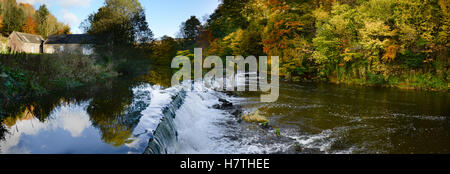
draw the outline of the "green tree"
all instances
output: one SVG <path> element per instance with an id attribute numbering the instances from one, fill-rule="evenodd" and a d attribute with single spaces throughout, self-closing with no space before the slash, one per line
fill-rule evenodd
<path id="1" fill-rule="evenodd" d="M 221 0 L 222 2 L 212 15 L 210 17 L 207 22 L 208 27 L 212 32 L 213 36 L 217 38 L 222 38 L 233 32 L 239 28 L 246 29 L 249 23 L 247 18 L 248 17 L 244 15 L 243 11 L 247 11 L 247 4 L 250 0 Z"/>
<path id="2" fill-rule="evenodd" d="M 330 13 L 321 8 L 314 11 L 315 16 L 317 21 L 316 26 L 318 30 L 313 42 L 315 49 L 312 58 L 317 65 L 321 76 L 327 76 L 332 75 L 331 73 L 344 63 L 352 60 L 358 57 L 357 55 L 353 54 L 352 50 L 357 50 L 359 46 L 356 39 L 357 33 L 357 28 L 358 24 L 355 20 L 356 10 L 347 4 L 334 4 Z"/>
<path id="3" fill-rule="evenodd" d="M 120 48 L 124 48 L 131 47 L 139 43 L 145 43 L 151 41 L 153 38 L 153 33 L 148 27 L 144 11 L 140 3 L 136 0 L 105 0 L 105 4 L 95 13 L 90 15 L 83 25 L 86 31 L 90 34 L 92 34 L 98 37 L 97 41 L 110 51 L 116 50 Z"/>
<path id="4" fill-rule="evenodd" d="M 44 4 L 39 7 L 39 8 L 36 12 L 36 17 L 38 24 L 38 31 L 41 36 L 46 37 L 49 35 L 48 26 L 48 18 L 50 13 L 48 9 L 45 4 Z"/>
<path id="5" fill-rule="evenodd" d="M 448 76 L 448 63 L 449 9 L 448 0 L 301 0 L 223 0 L 204 26 L 214 37 L 208 40 L 206 55 L 236 55 L 263 54 L 280 57 L 280 75 L 287 79 L 326 79 L 337 82 L 384 85 L 411 85 L 422 88 L 427 87 L 445 89 Z M 427 81 L 434 81 L 429 83 L 422 84 Z"/>
<path id="6" fill-rule="evenodd" d="M 6 35 L 8 35 L 14 31 L 21 31 L 21 27 L 24 23 L 26 18 L 25 18 L 23 10 L 18 7 L 15 1 L 16 0 L 7 0 L 4 5 L 5 7 L 3 13 L 3 24 L 2 33 Z"/>
<path id="7" fill-rule="evenodd" d="M 163 65 L 170 65 L 171 60 L 177 55 L 177 51 L 179 48 L 178 43 L 171 37 L 167 36 L 163 36 L 158 44 L 155 45 L 154 54 L 154 55 L 156 59 L 156 64 Z"/>
<path id="8" fill-rule="evenodd" d="M 263 39 L 264 53 L 270 56 L 280 56 L 280 74 L 286 78 L 295 80 L 297 79 L 290 78 L 295 75 L 297 76 L 305 74 L 305 69 L 303 66 L 304 60 L 310 57 L 310 45 L 307 39 L 309 39 L 311 31 L 310 30 L 312 23 L 308 21 L 312 20 L 310 13 L 311 6 L 307 2 L 300 3 L 297 1 L 286 1 L 272 0 L 265 4 L 266 13 L 268 14 L 265 21 Z"/>
<path id="9" fill-rule="evenodd" d="M 201 25 L 200 21 L 194 16 L 191 16 L 186 22 L 182 23 L 181 28 L 182 35 L 184 39 L 183 48 L 186 49 L 193 49 L 194 47 L 194 45 L 200 33 Z"/>

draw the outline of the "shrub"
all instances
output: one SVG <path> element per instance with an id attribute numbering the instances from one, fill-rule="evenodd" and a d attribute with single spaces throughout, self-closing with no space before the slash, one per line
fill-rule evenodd
<path id="1" fill-rule="evenodd" d="M 98 80 L 116 75 L 109 66 L 104 66 L 96 65 L 93 57 L 77 54 L 40 54 L 42 55 L 32 54 L 15 53 L 13 54 L 4 54 L 0 55 L 0 62 L 2 63 L 5 70 L 12 74 L 8 75 L 14 81 L 27 83 L 28 87 L 40 91 L 60 89 L 63 88 L 71 88 L 75 87 Z M 17 74 L 14 74 L 16 71 L 21 73 Z M 19 87 L 18 90 L 22 90 Z M 25 88 L 24 90 L 29 90 Z"/>
<path id="2" fill-rule="evenodd" d="M 422 53 L 414 53 L 408 50 L 401 56 L 403 63 L 407 68 L 418 68 L 422 67 L 423 63 L 425 59 L 425 55 Z"/>
<path id="3" fill-rule="evenodd" d="M 372 73 L 368 73 L 367 76 L 367 83 L 373 85 L 382 85 L 387 83 L 383 75 L 376 74 Z"/>

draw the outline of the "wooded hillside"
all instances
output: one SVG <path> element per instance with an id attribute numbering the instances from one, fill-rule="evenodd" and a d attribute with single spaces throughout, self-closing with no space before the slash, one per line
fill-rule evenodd
<path id="1" fill-rule="evenodd" d="M 69 26 L 57 21 L 54 15 L 51 14 L 45 5 L 40 6 L 37 10 L 31 5 L 26 3 L 18 3 L 14 0 L 0 0 L 0 33 L 5 36 L 7 36 L 14 31 L 16 31 L 33 34 L 37 34 L 41 35 L 45 38 L 53 34 L 66 34 L 70 33 L 70 28 Z"/>
<path id="2" fill-rule="evenodd" d="M 280 56 L 280 70 L 285 79 L 297 81 L 316 79 L 347 83 L 402 87 L 409 88 L 448 89 L 448 59 L 450 27 L 449 0 L 223 0 L 222 3 L 210 17 L 207 23 L 202 28 L 203 32 L 199 36 L 212 35 L 212 37 L 199 37 L 197 46 L 204 45 L 206 39 L 209 46 L 205 47 L 207 54 L 223 56 L 232 55 L 258 55 Z"/>

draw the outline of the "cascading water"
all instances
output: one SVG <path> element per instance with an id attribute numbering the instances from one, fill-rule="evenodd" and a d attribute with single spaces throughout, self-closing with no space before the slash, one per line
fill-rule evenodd
<path id="1" fill-rule="evenodd" d="M 176 143 L 177 137 L 177 131 L 174 124 L 174 120 L 176 115 L 176 110 L 180 108 L 184 101 L 186 94 L 185 90 L 181 90 L 177 95 L 173 97 L 173 101 L 166 107 L 164 108 L 163 112 L 163 117 L 157 128 L 155 130 L 144 153 L 145 154 L 166 154 L 173 151 L 171 147 Z"/>
<path id="2" fill-rule="evenodd" d="M 105 153 L 109 154 L 138 153 L 164 154 L 166 153 L 203 154 L 304 153 L 448 153 L 448 142 L 440 140 L 450 137 L 448 133 L 449 121 L 447 108 L 441 103 L 446 103 L 448 96 L 438 93 L 412 93 L 408 91 L 372 89 L 322 84 L 294 84 L 286 83 L 281 86 L 279 101 L 272 103 L 260 103 L 259 96 L 254 93 L 244 93 L 242 97 L 231 96 L 211 89 L 200 83 L 194 83 L 191 90 L 182 91 L 181 86 L 166 88 L 157 85 L 137 84 L 114 87 L 91 96 L 51 96 L 43 101 L 37 100 L 31 105 L 23 105 L 24 110 L 1 121 L 0 134 L 0 153 L 65 154 Z M 269 119 L 271 126 L 279 128 L 280 132 L 270 128 L 253 123 L 240 122 L 238 114 L 257 113 Z M 50 112 L 45 116 L 35 116 L 33 110 L 38 110 L 40 114 Z M 236 108 L 241 108 L 240 112 L 234 112 Z"/>
<path id="3" fill-rule="evenodd" d="M 145 89 L 151 90 L 152 100 L 148 109 L 143 111 L 143 116 L 140 121 L 134 132 L 135 135 L 139 134 L 139 139 L 143 141 L 148 141 L 148 145 L 145 149 L 144 154 L 167 154 L 180 153 L 184 154 L 213 153 L 275 153 L 284 151 L 293 146 L 282 139 L 277 138 L 273 130 L 266 129 L 262 129 L 256 124 L 239 123 L 238 119 L 229 112 L 224 110 L 213 108 L 214 105 L 220 104 L 219 99 L 230 101 L 233 103 L 239 103 L 242 98 L 231 97 L 223 93 L 207 88 L 202 83 L 194 83 L 192 89 L 194 90 L 185 91 L 178 87 L 173 87 L 165 89 L 158 87 L 146 85 Z"/>
<path id="4" fill-rule="evenodd" d="M 183 91 L 181 86 L 166 88 L 156 85 L 144 84 L 132 88 L 130 99 L 124 100 L 111 100 L 114 95 L 104 94 L 82 102 L 64 102 L 57 105 L 50 114 L 47 120 L 41 121 L 28 112 L 24 112 L 13 126 L 7 127 L 5 140 L 0 140 L 0 153 L 129 153 L 166 154 L 181 153 L 185 154 L 212 153 L 271 153 L 283 151 L 287 144 L 274 141 L 266 137 L 274 137 L 272 130 L 263 130 L 256 124 L 238 123 L 239 119 L 228 110 L 216 109 L 215 105 L 222 104 L 225 100 L 231 103 L 239 103 L 246 98 L 233 97 L 206 87 L 200 83 L 194 83 L 191 90 Z"/>

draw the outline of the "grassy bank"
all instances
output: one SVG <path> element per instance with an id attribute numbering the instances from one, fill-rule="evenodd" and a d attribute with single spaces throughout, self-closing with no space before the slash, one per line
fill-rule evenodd
<path id="1" fill-rule="evenodd" d="M 324 79 L 332 83 L 342 83 L 347 84 L 367 86 L 390 87 L 412 90 L 446 91 L 448 91 L 450 86 L 448 82 L 449 72 L 443 68 L 437 68 L 433 67 L 433 70 L 413 69 L 405 68 L 393 70 L 389 71 L 393 73 L 378 73 L 371 71 L 364 70 L 364 68 L 350 67 L 336 70 Z"/>
<path id="2" fill-rule="evenodd" d="M 416 74 L 412 73 L 410 74 L 404 74 L 397 76 L 393 76 L 385 78 L 381 75 L 372 74 L 365 78 L 360 78 L 342 77 L 339 79 L 335 76 L 329 77 L 329 82 L 339 84 L 341 83 L 353 85 L 371 86 L 386 87 L 390 87 L 409 90 L 418 90 L 441 91 L 449 91 L 450 87 L 447 81 L 441 76 L 437 76 L 430 73 L 420 73 Z"/>
<path id="3" fill-rule="evenodd" d="M 112 77 L 117 76 L 117 74 L 110 64 L 97 64 L 93 57 L 74 54 L 26 54 L 19 53 L 15 54 L 0 54 L 0 94 L 1 104 L 3 105 L 18 99 L 34 96 L 41 96 L 47 94 L 52 91 L 62 89 L 69 89 Z"/>

